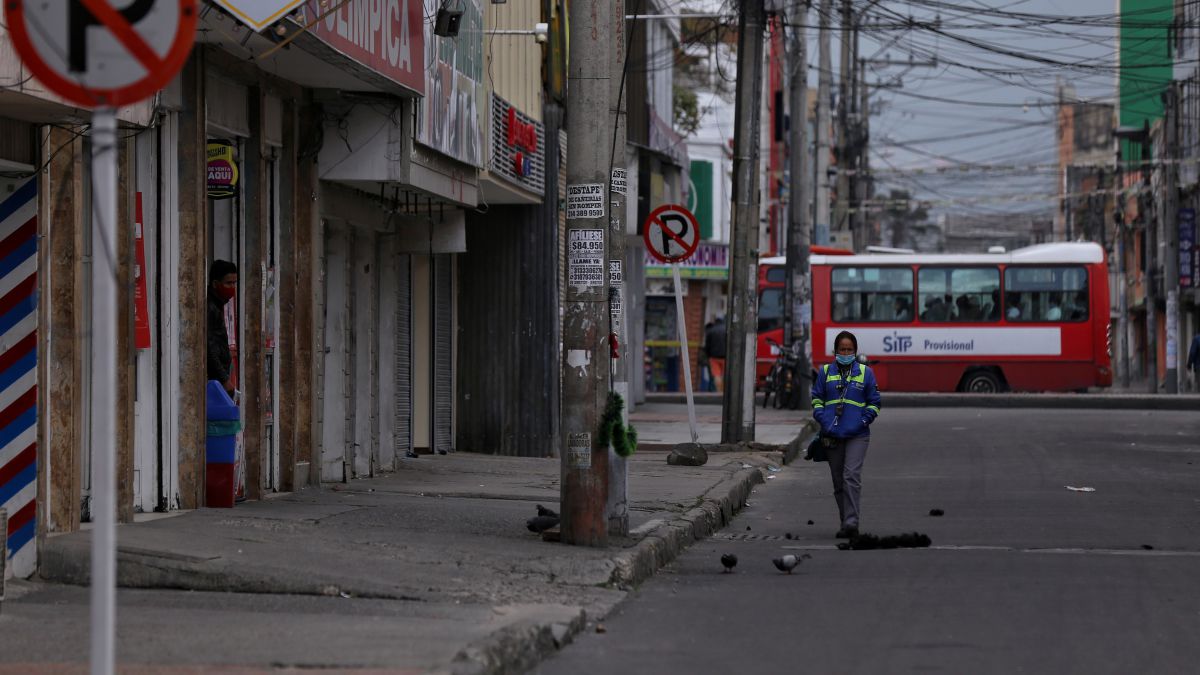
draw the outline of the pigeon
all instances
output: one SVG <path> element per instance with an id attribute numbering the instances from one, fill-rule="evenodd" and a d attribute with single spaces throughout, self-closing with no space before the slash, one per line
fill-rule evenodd
<path id="1" fill-rule="evenodd" d="M 936 517 L 940 517 L 944 515 L 944 510 L 936 508 L 929 510 L 929 516 Z"/>
<path id="2" fill-rule="evenodd" d="M 540 533 L 555 527 L 559 525 L 560 519 L 556 516 L 548 516 L 541 515 L 527 519 L 527 527 L 531 532 Z"/>
<path id="3" fill-rule="evenodd" d="M 545 516 L 557 518 L 560 517 L 558 513 L 539 504 L 537 507 L 537 512 L 538 516 Z"/>
<path id="4" fill-rule="evenodd" d="M 774 558 L 772 562 L 777 569 L 791 574 L 792 571 L 802 560 L 811 558 L 810 554 L 805 554 L 798 556 L 792 554 L 788 554 L 778 558 Z"/>
<path id="5" fill-rule="evenodd" d="M 733 554 L 723 554 L 720 559 L 721 563 L 725 568 L 725 573 L 731 573 L 738 562 L 737 556 Z"/>

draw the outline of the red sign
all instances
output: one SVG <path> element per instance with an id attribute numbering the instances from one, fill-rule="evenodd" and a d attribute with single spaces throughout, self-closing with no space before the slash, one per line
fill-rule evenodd
<path id="1" fill-rule="evenodd" d="M 195 39 L 198 20 L 196 0 L 156 0 L 134 3 L 123 9 L 114 8 L 108 0 L 73 0 L 69 2 L 30 2 L 26 0 L 5 1 L 7 24 L 14 46 L 22 61 L 46 87 L 69 102 L 82 107 L 114 107 L 136 103 L 150 97 L 169 83 L 186 61 Z"/>
<path id="2" fill-rule="evenodd" d="M 694 215 L 684 205 L 668 204 L 659 207 L 650 213 L 643 225 L 643 238 L 650 255 L 663 263 L 677 263 L 688 259 L 698 248 L 700 237 L 700 228 Z"/>
<path id="3" fill-rule="evenodd" d="M 142 201 L 142 193 L 138 191 L 136 195 L 135 216 L 135 266 L 134 270 L 135 282 L 134 294 L 135 304 L 135 348 L 140 349 L 149 349 L 151 345 L 151 335 L 146 276 L 146 262 L 144 236 L 144 227 Z"/>
<path id="4" fill-rule="evenodd" d="M 509 146 L 515 146 L 536 154 L 538 147 L 537 129 L 534 124 L 520 121 L 515 108 L 509 107 L 507 115 L 507 142 Z"/>
<path id="5" fill-rule="evenodd" d="M 326 4 L 308 0 L 298 21 L 306 26 L 315 20 L 308 32 L 339 52 L 392 81 L 418 94 L 425 94 L 424 47 L 424 23 L 422 0 L 348 0 L 335 4 L 332 11 L 326 10 Z"/>

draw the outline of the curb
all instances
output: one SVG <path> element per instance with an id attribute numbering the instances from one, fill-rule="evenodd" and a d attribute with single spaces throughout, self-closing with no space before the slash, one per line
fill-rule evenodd
<path id="1" fill-rule="evenodd" d="M 584 630 L 587 620 L 586 611 L 579 610 L 567 620 L 548 623 L 531 620 L 523 621 L 495 632 L 487 637 L 460 650 L 451 663 L 449 672 L 453 675 L 504 675 L 527 672 L 547 657 L 569 644 L 573 638 Z"/>
<path id="2" fill-rule="evenodd" d="M 811 440 L 819 431 L 819 424 L 813 419 L 807 419 L 801 431 L 793 441 L 788 444 L 784 452 L 782 462 L 785 466 L 791 464 L 798 458 L 802 456 L 808 444 Z"/>
<path id="3" fill-rule="evenodd" d="M 999 394 L 887 392 L 883 391 L 885 403 L 888 408 L 973 408 L 977 407 L 1000 408 L 1156 410 L 1191 411 L 1200 410 L 1200 396 L 1193 394 L 1112 394 L 1108 393 L 1080 394 L 1011 393 Z M 646 403 L 685 403 L 683 394 L 668 393 L 647 394 Z M 697 405 L 722 405 L 722 399 L 715 397 L 696 398 Z"/>
<path id="4" fill-rule="evenodd" d="M 729 523 L 746 502 L 754 486 L 765 482 L 761 466 L 740 470 L 708 491 L 703 498 L 703 502 L 672 521 L 661 525 L 647 535 L 632 551 L 623 552 L 613 557 L 614 569 L 609 582 L 620 588 L 631 588 L 651 577 L 693 542 L 706 538 Z"/>

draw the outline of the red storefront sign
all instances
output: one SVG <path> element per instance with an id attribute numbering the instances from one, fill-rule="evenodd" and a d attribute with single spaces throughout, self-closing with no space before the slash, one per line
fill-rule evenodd
<path id="1" fill-rule="evenodd" d="M 135 302 L 135 348 L 140 349 L 149 349 L 151 345 L 151 334 L 146 276 L 146 259 L 145 252 L 142 198 L 142 192 L 136 193 L 135 230 L 135 266 L 134 270 L 135 280 L 134 296 Z"/>
<path id="2" fill-rule="evenodd" d="M 296 18 L 304 25 L 320 18 L 308 32 L 347 57 L 418 94 L 425 94 L 424 49 L 424 20 L 421 0 L 348 0 L 336 5 L 332 11 L 326 10 L 324 3 L 308 0 Z"/>

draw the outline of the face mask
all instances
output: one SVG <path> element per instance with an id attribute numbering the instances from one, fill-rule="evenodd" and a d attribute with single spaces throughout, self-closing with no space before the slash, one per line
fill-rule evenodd
<path id="1" fill-rule="evenodd" d="M 236 286 L 229 286 L 222 284 L 216 286 L 216 293 L 227 300 L 230 300 L 234 298 L 236 294 Z"/>
<path id="2" fill-rule="evenodd" d="M 848 366 L 852 364 L 856 359 L 856 355 L 836 355 L 836 360 L 838 364 L 844 366 Z"/>

